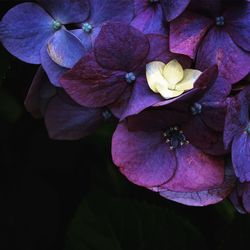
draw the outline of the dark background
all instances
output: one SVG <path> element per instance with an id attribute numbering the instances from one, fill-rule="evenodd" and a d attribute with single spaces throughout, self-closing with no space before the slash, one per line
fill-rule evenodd
<path id="1" fill-rule="evenodd" d="M 10 56 L 0 45 L 0 151 L 1 215 L 0 219 L 2 230 L 0 244 L 0 250 L 13 250 L 17 249 L 32 250 L 57 250 L 61 249 L 74 250 L 113 250 L 179 249 L 249 249 L 250 243 L 250 215 L 240 215 L 234 210 L 229 201 L 225 201 L 217 205 L 203 208 L 187 207 L 164 199 L 157 194 L 129 183 L 118 171 L 112 163 L 110 153 L 111 134 L 115 124 L 108 124 L 94 134 L 81 141 L 74 142 L 52 141 L 48 137 L 43 121 L 34 119 L 25 111 L 23 103 L 28 89 L 38 66 L 25 64 Z M 22 1 L 10 1 L 0 1 L 0 19 L 9 8 Z"/>

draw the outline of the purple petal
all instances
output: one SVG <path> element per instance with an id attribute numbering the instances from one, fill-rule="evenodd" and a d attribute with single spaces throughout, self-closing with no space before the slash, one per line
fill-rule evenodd
<path id="1" fill-rule="evenodd" d="M 146 36 L 149 40 L 150 44 L 150 49 L 146 59 L 146 63 L 148 63 L 154 61 L 161 61 L 167 63 L 171 60 L 175 59 L 185 68 L 189 68 L 191 65 L 191 59 L 186 56 L 172 53 L 169 49 L 169 36 L 165 35 L 157 34 L 150 34 Z"/>
<path id="2" fill-rule="evenodd" d="M 163 14 L 162 8 L 160 4 L 150 4 L 148 0 L 144 0 L 142 4 L 142 0 L 135 0 L 135 8 L 137 13 L 136 16 L 131 23 L 132 26 L 141 31 L 145 34 L 155 33 L 160 34 L 166 34 L 166 27 L 164 23 Z"/>
<path id="3" fill-rule="evenodd" d="M 66 24 L 83 22 L 88 17 L 90 9 L 88 0 L 52 0 L 54 1 L 48 0 L 38 0 L 39 3 L 52 15 L 55 20 L 61 22 L 62 24 Z"/>
<path id="4" fill-rule="evenodd" d="M 44 115 L 44 111 L 49 101 L 56 93 L 56 89 L 50 83 L 42 67 L 39 67 L 38 71 L 37 71 L 32 83 L 25 100 L 25 106 L 28 112 L 29 112 L 36 118 L 40 118 Z"/>
<path id="5" fill-rule="evenodd" d="M 85 32 L 84 33 L 82 29 L 78 29 L 74 30 L 69 31 L 72 33 L 81 41 L 87 52 L 91 50 L 93 46 L 92 35 Z"/>
<path id="6" fill-rule="evenodd" d="M 234 43 L 230 37 L 226 32 L 218 28 L 214 28 L 209 31 L 199 49 L 197 56 L 197 69 L 203 70 L 212 65 L 217 64 L 219 69 L 219 75 L 230 83 L 235 83 L 239 81 L 245 77 L 249 73 L 250 69 L 250 55 L 246 52 L 242 50 L 236 45 Z"/>
<path id="7" fill-rule="evenodd" d="M 106 1 L 100 0 L 91 0 L 91 15 L 89 21 L 90 23 L 94 25 L 94 27 L 108 21 L 112 21 L 113 22 L 118 21 L 126 23 L 130 22 L 134 16 L 134 1 L 132 0 L 104 0 Z"/>
<path id="8" fill-rule="evenodd" d="M 218 186 L 222 184 L 224 179 L 224 161 L 222 158 L 210 156 L 205 154 L 190 144 L 176 149 L 177 169 L 173 178 L 160 187 L 160 189 L 166 189 L 177 192 L 197 192 Z"/>
<path id="9" fill-rule="evenodd" d="M 170 49 L 172 52 L 186 55 L 194 59 L 196 56 L 197 50 L 200 43 L 203 39 L 208 29 L 211 25 L 212 21 L 206 17 L 195 14 L 196 13 L 186 11 L 186 12 L 174 21 L 170 23 Z"/>
<path id="10" fill-rule="evenodd" d="M 162 0 L 162 4 L 164 12 L 166 18 L 169 22 L 176 18 L 185 10 L 188 5 L 190 1 L 191 0 Z"/>
<path id="11" fill-rule="evenodd" d="M 47 45 L 45 45 L 41 50 L 41 62 L 42 66 L 46 73 L 48 77 L 50 82 L 55 86 L 57 87 L 61 87 L 60 81 L 59 81 L 61 77 L 67 70 L 66 68 L 60 66 L 53 61 L 49 56 L 47 50 Z"/>
<path id="12" fill-rule="evenodd" d="M 235 184 L 235 178 L 234 174 L 232 170 L 226 168 L 225 170 L 225 174 L 224 181 L 221 185 L 205 189 L 205 190 L 190 192 L 179 192 L 168 190 L 161 191 L 160 194 L 164 197 L 170 200 L 172 200 L 179 203 L 191 206 L 206 206 L 212 204 L 218 203 L 224 199 L 229 195 L 233 188 Z"/>
<path id="13" fill-rule="evenodd" d="M 202 111 L 201 116 L 204 123 L 210 128 L 211 128 L 216 131 L 221 132 L 223 131 L 224 127 L 226 114 L 227 108 L 227 103 L 225 102 L 208 102 L 206 103 L 202 103 Z"/>
<path id="14" fill-rule="evenodd" d="M 174 127 L 172 126 L 180 125 L 188 121 L 189 117 L 189 113 L 185 112 L 183 112 L 183 110 L 178 108 L 178 106 L 174 105 L 173 109 L 167 108 L 169 109 L 149 109 L 144 111 L 137 115 L 126 118 L 128 119 L 128 124 L 129 130 L 134 131 L 146 131 L 150 132 L 155 131 L 162 131 L 162 133 L 169 127 Z M 169 117 L 173 117 L 170 120 Z"/>
<path id="15" fill-rule="evenodd" d="M 126 118 L 128 116 L 134 115 L 139 113 L 145 109 L 153 105 L 162 101 L 162 99 L 160 95 L 154 93 L 149 87 L 147 81 L 145 77 L 141 77 L 136 80 L 136 81 L 133 88 L 131 97 L 124 111 L 124 112 L 120 118 L 122 120 Z"/>
<path id="16" fill-rule="evenodd" d="M 114 163 L 120 168 L 120 170 L 129 180 L 138 185 L 148 187 L 158 186 L 167 181 L 173 176 L 176 166 L 176 160 L 173 152 L 169 150 L 163 139 L 163 135 L 158 132 L 151 133 L 139 132 L 129 132 L 125 124 L 119 124 L 113 136 L 112 145 L 112 155 Z"/>
<path id="17" fill-rule="evenodd" d="M 224 146 L 223 141 L 223 134 L 222 132 L 218 132 L 214 130 L 209 127 L 203 122 L 199 116 L 195 117 L 182 126 L 182 128 L 186 137 L 187 137 L 191 144 L 203 151 L 203 152 L 208 153 L 212 155 L 221 155 L 225 154 Z"/>
<path id="18" fill-rule="evenodd" d="M 250 183 L 248 182 L 249 183 L 245 183 L 245 187 L 243 188 L 245 188 L 242 198 L 242 202 L 245 210 L 249 213 L 250 213 Z"/>
<path id="19" fill-rule="evenodd" d="M 230 93 L 232 88 L 232 86 L 229 82 L 224 79 L 220 77 L 218 77 L 214 84 L 211 87 L 205 94 L 200 101 L 201 102 L 222 102 L 226 100 Z"/>
<path id="20" fill-rule="evenodd" d="M 95 45 L 95 52 L 96 58 L 99 64 L 106 68 L 114 70 L 124 70 L 128 72 L 131 72 L 141 65 L 141 64 L 146 57 L 148 53 L 149 49 L 149 42 L 147 38 L 140 32 L 131 26 L 121 23 L 112 23 L 103 25 L 101 30 L 96 40 Z"/>
<path id="21" fill-rule="evenodd" d="M 68 31 L 64 29 L 61 29 L 61 30 L 57 32 L 52 36 L 48 42 L 47 49 L 48 49 L 48 53 L 52 60 L 59 65 L 66 68 L 71 68 L 85 55 L 86 51 L 80 40 L 74 35 Z"/>
<path id="22" fill-rule="evenodd" d="M 109 105 L 109 108 L 112 113 L 116 118 L 120 119 L 122 115 L 127 107 L 132 91 L 132 86 L 128 86 L 124 92 L 122 94 L 116 101 Z"/>
<path id="23" fill-rule="evenodd" d="M 16 6 L 7 12 L 0 23 L 0 39 L 6 49 L 12 54 L 21 60 L 29 63 L 36 64 L 40 64 L 40 51 L 46 42 L 49 37 L 52 36 L 55 30 L 53 28 L 53 19 L 38 5 L 34 3 L 24 3 Z"/>
<path id="24" fill-rule="evenodd" d="M 125 72 L 119 71 L 114 71 L 103 68 L 97 63 L 93 54 L 89 54 L 84 57 L 70 70 L 62 77 L 61 82 L 62 86 L 71 98 L 81 105 L 88 107 L 102 107 L 112 103 L 120 96 L 127 87 L 127 83 L 125 80 Z"/>
<path id="25" fill-rule="evenodd" d="M 226 28 L 229 33 L 236 44 L 244 49 L 248 51 L 250 51 L 250 45 L 249 41 L 250 33 L 250 24 L 249 26 L 250 20 L 250 3 L 247 4 L 242 6 L 239 6 L 239 8 L 232 8 L 228 11 L 225 14 L 225 20 L 227 20 L 226 24 L 227 22 Z"/>
<path id="26" fill-rule="evenodd" d="M 249 120 L 249 112 L 250 92 L 250 87 L 246 88 L 238 94 L 238 96 L 228 99 L 227 112 L 225 123 L 224 136 L 224 143 L 226 148 L 229 148 L 234 137 L 236 135 L 240 132 L 241 132 L 248 126 Z"/>
<path id="27" fill-rule="evenodd" d="M 58 95 L 51 99 L 51 100 L 48 104 L 45 115 L 45 122 L 50 138 L 58 140 L 77 140 L 82 138 L 88 135 L 94 131 L 100 124 L 104 119 L 102 114 L 103 110 L 101 109 L 94 109 L 83 107 L 64 97 L 63 96 Z"/>
<path id="28" fill-rule="evenodd" d="M 247 132 L 243 132 L 240 134 L 235 136 L 233 141 L 232 148 L 232 160 L 236 175 L 239 179 L 241 182 L 250 181 L 250 164 L 249 166 L 250 158 L 250 137 L 248 133 Z"/>

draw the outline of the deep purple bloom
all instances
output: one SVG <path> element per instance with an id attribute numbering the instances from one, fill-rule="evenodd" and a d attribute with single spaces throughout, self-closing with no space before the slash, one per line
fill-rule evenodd
<path id="1" fill-rule="evenodd" d="M 202 206 L 218 202 L 225 198 L 230 192 L 234 183 L 234 176 L 232 171 L 225 170 L 223 157 L 213 156 L 206 154 L 201 150 L 194 146 L 191 139 L 186 135 L 184 130 L 185 124 L 189 119 L 189 114 L 178 110 L 178 105 L 173 105 L 173 107 L 168 106 L 146 111 L 133 117 L 130 117 L 125 121 L 119 124 L 113 136 L 112 145 L 112 155 L 114 163 L 118 166 L 120 170 L 129 180 L 138 185 L 146 187 L 154 191 L 160 192 L 161 195 L 169 199 L 188 205 Z"/>
<path id="2" fill-rule="evenodd" d="M 12 54 L 22 60 L 29 63 L 37 64 L 41 64 L 40 51 L 44 47 L 50 38 L 52 44 L 56 41 L 60 41 L 50 54 L 54 55 L 52 59 L 56 58 L 56 62 L 60 62 L 60 66 L 68 66 L 72 64 L 70 60 L 80 59 L 84 50 L 84 48 L 79 39 L 66 30 L 65 25 L 84 21 L 89 16 L 89 2 L 86 0 L 77 1 L 67 0 L 56 0 L 52 1 L 48 0 L 38 0 L 39 4 L 27 2 L 27 3 L 20 4 L 9 10 L 0 23 L 0 37 L 1 41 L 7 50 Z M 68 51 L 68 46 L 76 48 L 72 51 Z M 59 53 L 55 57 L 55 53 Z"/>
<path id="3" fill-rule="evenodd" d="M 169 21 L 173 20 L 181 14 L 189 4 L 190 0 L 135 0 L 135 18 L 132 22 L 131 25 L 145 33 L 159 33 L 166 34 L 166 20 Z"/>
<path id="4" fill-rule="evenodd" d="M 62 89 L 57 89 L 51 84 L 42 68 L 40 67 L 33 81 L 25 101 L 25 105 L 27 109 L 34 117 L 39 118 L 44 117 L 46 125 L 50 138 L 60 140 L 78 140 L 88 135 L 96 130 L 105 120 L 109 118 L 109 113 L 103 109 L 99 108 L 89 108 L 83 107 L 74 102 Z"/>
<path id="5" fill-rule="evenodd" d="M 62 77 L 61 84 L 66 91 L 75 101 L 84 106 L 91 107 L 100 107 L 109 106 L 115 115 L 123 118 L 129 115 L 138 113 L 142 110 L 162 100 L 162 98 L 151 91 L 147 83 L 145 71 L 147 63 L 156 60 L 167 62 L 174 58 L 178 59 L 185 67 L 190 66 L 190 61 L 187 57 L 170 53 L 168 49 L 168 37 L 161 35 L 145 35 L 131 26 L 121 23 L 110 23 L 104 25 L 95 41 L 94 52 L 89 54 L 84 57 L 69 71 Z"/>
<path id="6" fill-rule="evenodd" d="M 239 93 L 236 97 L 232 97 L 229 101 L 224 134 L 224 142 L 226 147 L 229 148 L 231 147 L 232 155 L 232 161 L 235 172 L 237 176 L 241 182 L 245 182 L 250 181 L 250 128 L 250 87 L 247 87 Z"/>
<path id="7" fill-rule="evenodd" d="M 186 98 L 182 98 L 171 105 L 170 101 L 165 101 L 157 104 L 154 106 L 163 106 L 168 104 L 170 109 L 172 106 L 173 108 L 178 107 L 178 109 L 189 114 L 188 122 L 185 122 L 182 128 L 183 130 L 194 146 L 200 149 L 204 152 L 213 155 L 222 155 L 226 153 L 224 148 L 223 137 L 223 133 L 225 121 L 227 106 L 226 97 L 230 94 L 231 88 L 224 79 L 218 78 L 212 86 L 208 86 L 205 93 L 196 93 L 190 98 L 191 91 L 188 93 Z M 213 70 L 209 73 L 215 78 L 216 74 Z M 213 83 L 212 77 L 211 76 L 207 78 Z"/>
<path id="8" fill-rule="evenodd" d="M 220 75 L 230 83 L 236 83 L 247 75 L 250 70 L 250 47 L 249 43 L 250 31 L 250 3 L 243 1 L 224 1 L 220 0 L 216 1 L 204 0 L 193 0 L 188 9 L 179 17 L 170 23 L 170 49 L 172 52 L 184 54 L 196 59 L 196 65 L 198 69 L 203 70 L 211 65 L 218 64 Z"/>

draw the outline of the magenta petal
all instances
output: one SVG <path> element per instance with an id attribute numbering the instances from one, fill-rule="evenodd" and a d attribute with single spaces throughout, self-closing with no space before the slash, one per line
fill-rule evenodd
<path id="1" fill-rule="evenodd" d="M 175 20 L 170 23 L 170 49 L 172 52 L 186 55 L 194 59 L 196 56 L 197 50 L 200 43 L 204 37 L 206 33 L 212 22 L 211 20 L 203 16 L 198 15 L 192 12 L 185 11 L 185 13 Z"/>
<path id="2" fill-rule="evenodd" d="M 228 20 L 226 28 L 229 33 L 236 44 L 244 49 L 248 51 L 250 51 L 250 45 L 249 41 L 250 33 L 250 24 L 249 26 L 250 20 L 250 3 L 247 4 L 242 6 L 239 6 L 239 8 L 235 9 L 235 7 L 226 12 L 224 16 L 225 16 L 225 20 Z"/>
<path id="3" fill-rule="evenodd" d="M 113 22 L 118 21 L 126 23 L 130 22 L 134 16 L 134 1 L 132 0 L 118 0 L 120 1 L 114 0 L 91 0 L 91 15 L 89 21 L 90 23 L 94 25 L 94 27 L 108 21 L 112 21 Z"/>
<path id="4" fill-rule="evenodd" d="M 235 83 L 239 81 L 245 77 L 249 73 L 250 69 L 250 55 L 246 52 L 242 50 L 235 44 L 227 33 L 220 29 L 214 28 L 209 31 L 199 49 L 197 56 L 197 69 L 203 70 L 212 65 L 217 64 L 219 69 L 219 75 L 230 83 Z"/>
<path id="5" fill-rule="evenodd" d="M 16 6 L 7 12 L 0 23 L 0 39 L 6 49 L 12 54 L 21 60 L 29 63 L 36 64 L 40 64 L 40 51 L 49 37 L 53 35 L 54 32 L 53 27 L 53 20 L 40 6 L 35 3 L 24 3 Z"/>
<path id="6" fill-rule="evenodd" d="M 190 0 L 162 0 L 162 4 L 165 16 L 167 20 L 167 21 L 171 21 L 180 15 L 186 8 L 190 2 Z"/>
<path id="7" fill-rule="evenodd" d="M 234 174 L 232 170 L 227 168 L 226 167 L 225 172 L 224 182 L 220 185 L 205 189 L 205 190 L 190 192 L 179 192 L 168 190 L 162 190 L 159 194 L 170 200 L 187 205 L 192 206 L 206 206 L 212 204 L 218 203 L 224 199 L 229 195 L 233 188 L 235 184 L 235 178 Z"/>
<path id="8" fill-rule="evenodd" d="M 177 168 L 175 175 L 172 179 L 161 186 L 161 189 L 166 189 L 178 192 L 191 192 L 200 191 L 218 186 L 222 184 L 224 179 L 224 161 L 222 158 L 210 156 L 205 154 L 201 151 L 197 149 L 191 145 L 182 146 L 176 150 Z"/>
<path id="9" fill-rule="evenodd" d="M 89 5 L 89 1 L 87 0 L 73 0 L 75 1 L 69 0 L 52 0 L 54 1 L 48 0 L 38 0 L 39 3 L 52 15 L 54 19 L 62 23 L 62 24 L 77 23 L 82 22 L 88 17 L 90 8 Z"/>
<path id="10" fill-rule="evenodd" d="M 233 141 L 232 148 L 232 160 L 236 175 L 239 179 L 241 182 L 250 181 L 250 164 L 249 166 L 250 160 L 250 136 L 245 132 L 242 133 L 242 134 L 235 136 Z"/>
<path id="11" fill-rule="evenodd" d="M 121 172 L 131 181 L 136 184 L 147 187 L 152 187 L 160 185 L 169 180 L 174 174 L 176 167 L 176 160 L 173 152 L 169 150 L 163 139 L 163 135 L 158 132 L 151 133 L 139 132 L 129 132 L 125 124 L 119 124 L 113 136 L 112 145 L 112 155 L 114 163 L 119 167 Z"/>
<path id="12" fill-rule="evenodd" d="M 125 72 L 119 71 L 114 71 L 103 68 L 95 61 L 95 57 L 93 54 L 89 54 L 84 57 L 70 70 L 62 77 L 61 82 L 62 86 L 71 98 L 81 105 L 88 107 L 102 107 L 112 103 L 122 94 L 128 84 L 125 80 Z"/>
<path id="13" fill-rule="evenodd" d="M 52 60 L 59 65 L 66 68 L 71 68 L 85 55 L 86 51 L 80 40 L 74 35 L 68 31 L 64 29 L 61 29 L 61 30 L 57 32 L 52 36 L 48 42 L 47 50 L 48 48 L 48 53 Z"/>
<path id="14" fill-rule="evenodd" d="M 29 112 L 36 118 L 40 118 L 44 115 L 44 111 L 51 97 L 53 97 L 56 93 L 56 89 L 50 83 L 42 67 L 39 67 L 34 78 L 32 83 L 25 100 L 25 106 L 28 112 Z"/>
<path id="15" fill-rule="evenodd" d="M 49 56 L 47 50 L 47 45 L 45 45 L 41 50 L 41 62 L 42 66 L 46 73 L 48 77 L 50 82 L 55 86 L 57 87 L 61 87 L 60 80 L 61 76 L 68 70 L 65 68 L 60 66 L 53 61 Z"/>
<path id="16" fill-rule="evenodd" d="M 146 34 L 154 33 L 161 34 L 166 34 L 166 27 L 164 23 L 163 14 L 162 9 L 160 3 L 156 6 L 152 7 L 152 5 L 148 4 L 145 8 L 141 9 L 131 23 L 132 26 Z M 141 0 L 139 1 L 135 1 L 135 4 L 140 5 L 138 4 L 142 5 Z"/>
<path id="17" fill-rule="evenodd" d="M 147 38 L 142 33 L 131 26 L 121 23 L 112 23 L 108 24 L 104 24 L 95 42 L 95 52 L 96 58 L 99 64 L 106 68 L 114 70 L 124 70 L 130 72 L 136 69 L 143 61 L 146 57 L 148 53 L 149 49 L 149 42 Z"/>
<path id="18" fill-rule="evenodd" d="M 145 109 L 153 105 L 162 101 L 162 99 L 160 95 L 153 92 L 152 91 L 149 87 L 147 81 L 145 77 L 140 77 L 135 81 L 130 100 L 129 101 L 125 110 L 120 119 L 122 120 L 128 116 L 134 115 L 139 113 Z"/>
<path id="19" fill-rule="evenodd" d="M 104 119 L 102 115 L 103 109 L 94 109 L 83 107 L 64 97 L 64 95 L 57 95 L 49 102 L 46 110 L 45 117 L 45 122 L 50 138 L 58 140 L 77 140 L 82 138 L 88 135 L 94 131 L 100 124 Z"/>

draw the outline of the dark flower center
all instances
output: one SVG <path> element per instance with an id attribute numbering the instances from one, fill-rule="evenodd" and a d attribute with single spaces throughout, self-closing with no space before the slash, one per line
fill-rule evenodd
<path id="1" fill-rule="evenodd" d="M 152 4 L 159 3 L 161 1 L 159 0 L 149 0 L 149 3 Z"/>
<path id="2" fill-rule="evenodd" d="M 54 21 L 53 24 L 53 29 L 56 31 L 61 29 L 62 25 L 60 22 L 56 21 Z"/>
<path id="3" fill-rule="evenodd" d="M 224 26 L 225 22 L 224 17 L 222 16 L 218 16 L 217 18 L 216 16 L 215 22 L 216 20 L 216 25 L 219 26 Z"/>
<path id="4" fill-rule="evenodd" d="M 190 110 L 192 114 L 193 115 L 197 115 L 201 113 L 202 111 L 202 105 L 199 103 L 194 103 L 190 108 Z"/>
<path id="5" fill-rule="evenodd" d="M 128 72 L 130 73 L 126 73 L 125 78 L 128 84 L 129 83 L 130 84 L 135 82 L 136 81 L 136 77 L 134 73 L 132 72 Z"/>
<path id="6" fill-rule="evenodd" d="M 169 148 L 172 150 L 174 150 L 181 146 L 182 146 L 189 143 L 189 142 L 186 138 L 182 131 L 176 126 L 175 127 L 171 127 L 166 130 L 163 135 L 166 140 L 166 143 L 169 144 Z"/>
<path id="7" fill-rule="evenodd" d="M 103 111 L 102 115 L 105 120 L 107 120 L 111 118 L 112 116 L 111 112 L 108 110 L 104 110 L 106 111 Z"/>
<path id="8" fill-rule="evenodd" d="M 93 27 L 91 24 L 87 23 L 83 23 L 82 28 L 82 30 L 86 33 L 90 33 L 92 31 Z"/>

